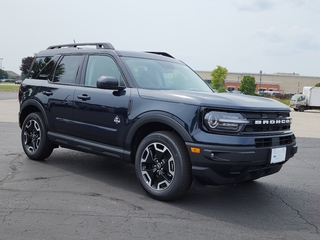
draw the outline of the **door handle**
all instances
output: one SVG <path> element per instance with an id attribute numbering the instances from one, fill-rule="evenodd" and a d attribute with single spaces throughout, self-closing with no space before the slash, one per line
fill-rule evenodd
<path id="1" fill-rule="evenodd" d="M 42 91 L 43 94 L 47 96 L 49 96 L 53 95 L 53 93 L 49 91 Z"/>
<path id="2" fill-rule="evenodd" d="M 92 98 L 86 94 L 82 94 L 84 95 L 77 95 L 77 99 L 78 98 L 85 101 L 88 100 L 90 100 Z"/>

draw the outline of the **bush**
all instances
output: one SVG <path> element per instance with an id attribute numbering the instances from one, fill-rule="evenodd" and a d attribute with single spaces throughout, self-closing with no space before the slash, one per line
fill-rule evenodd
<path id="1" fill-rule="evenodd" d="M 288 106 L 290 105 L 290 100 L 293 95 L 294 94 L 280 94 L 282 93 L 274 95 L 268 94 L 262 96 L 265 97 L 266 97 L 274 99 L 279 101 L 283 103 Z"/>
<path id="2" fill-rule="evenodd" d="M 222 93 L 227 92 L 226 89 L 223 88 L 219 88 L 218 91 L 218 93 Z"/>

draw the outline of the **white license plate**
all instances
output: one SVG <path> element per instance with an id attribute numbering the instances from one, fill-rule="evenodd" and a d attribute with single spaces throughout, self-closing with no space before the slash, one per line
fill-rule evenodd
<path id="1" fill-rule="evenodd" d="M 271 152 L 271 158 L 270 163 L 273 164 L 283 162 L 285 161 L 286 153 L 286 147 L 281 147 L 283 148 L 273 148 Z"/>

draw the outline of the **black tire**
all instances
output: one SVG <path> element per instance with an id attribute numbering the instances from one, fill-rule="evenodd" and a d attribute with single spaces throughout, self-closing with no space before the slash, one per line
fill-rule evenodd
<path id="1" fill-rule="evenodd" d="M 43 160 L 50 156 L 53 150 L 53 148 L 50 144 L 47 137 L 47 130 L 44 122 L 40 113 L 35 112 L 28 115 L 24 121 L 22 126 L 21 137 L 22 146 L 24 151 L 29 158 L 33 160 Z"/>
<path id="2" fill-rule="evenodd" d="M 298 111 L 299 109 L 298 108 L 294 108 L 294 111 Z"/>
<path id="3" fill-rule="evenodd" d="M 305 108 L 304 106 L 300 106 L 299 108 L 299 112 L 304 112 Z"/>
<path id="4" fill-rule="evenodd" d="M 149 134 L 142 140 L 137 150 L 135 161 L 135 168 L 137 176 L 144 190 L 153 198 L 164 201 L 170 201 L 181 197 L 186 194 L 190 187 L 192 182 L 191 162 L 185 144 L 179 136 L 170 132 L 160 131 Z"/>

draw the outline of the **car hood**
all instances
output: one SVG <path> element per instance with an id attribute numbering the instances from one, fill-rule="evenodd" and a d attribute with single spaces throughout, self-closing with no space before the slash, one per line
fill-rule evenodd
<path id="1" fill-rule="evenodd" d="M 241 94 L 220 93 L 202 92 L 178 90 L 156 90 L 138 89 L 139 94 L 141 98 L 153 100 L 169 102 L 173 102 L 181 104 L 186 104 L 223 109 L 237 109 L 255 111 L 259 111 L 263 110 L 268 111 L 288 111 L 291 109 L 284 104 L 278 101 L 268 98 L 256 96 L 252 96 Z"/>

